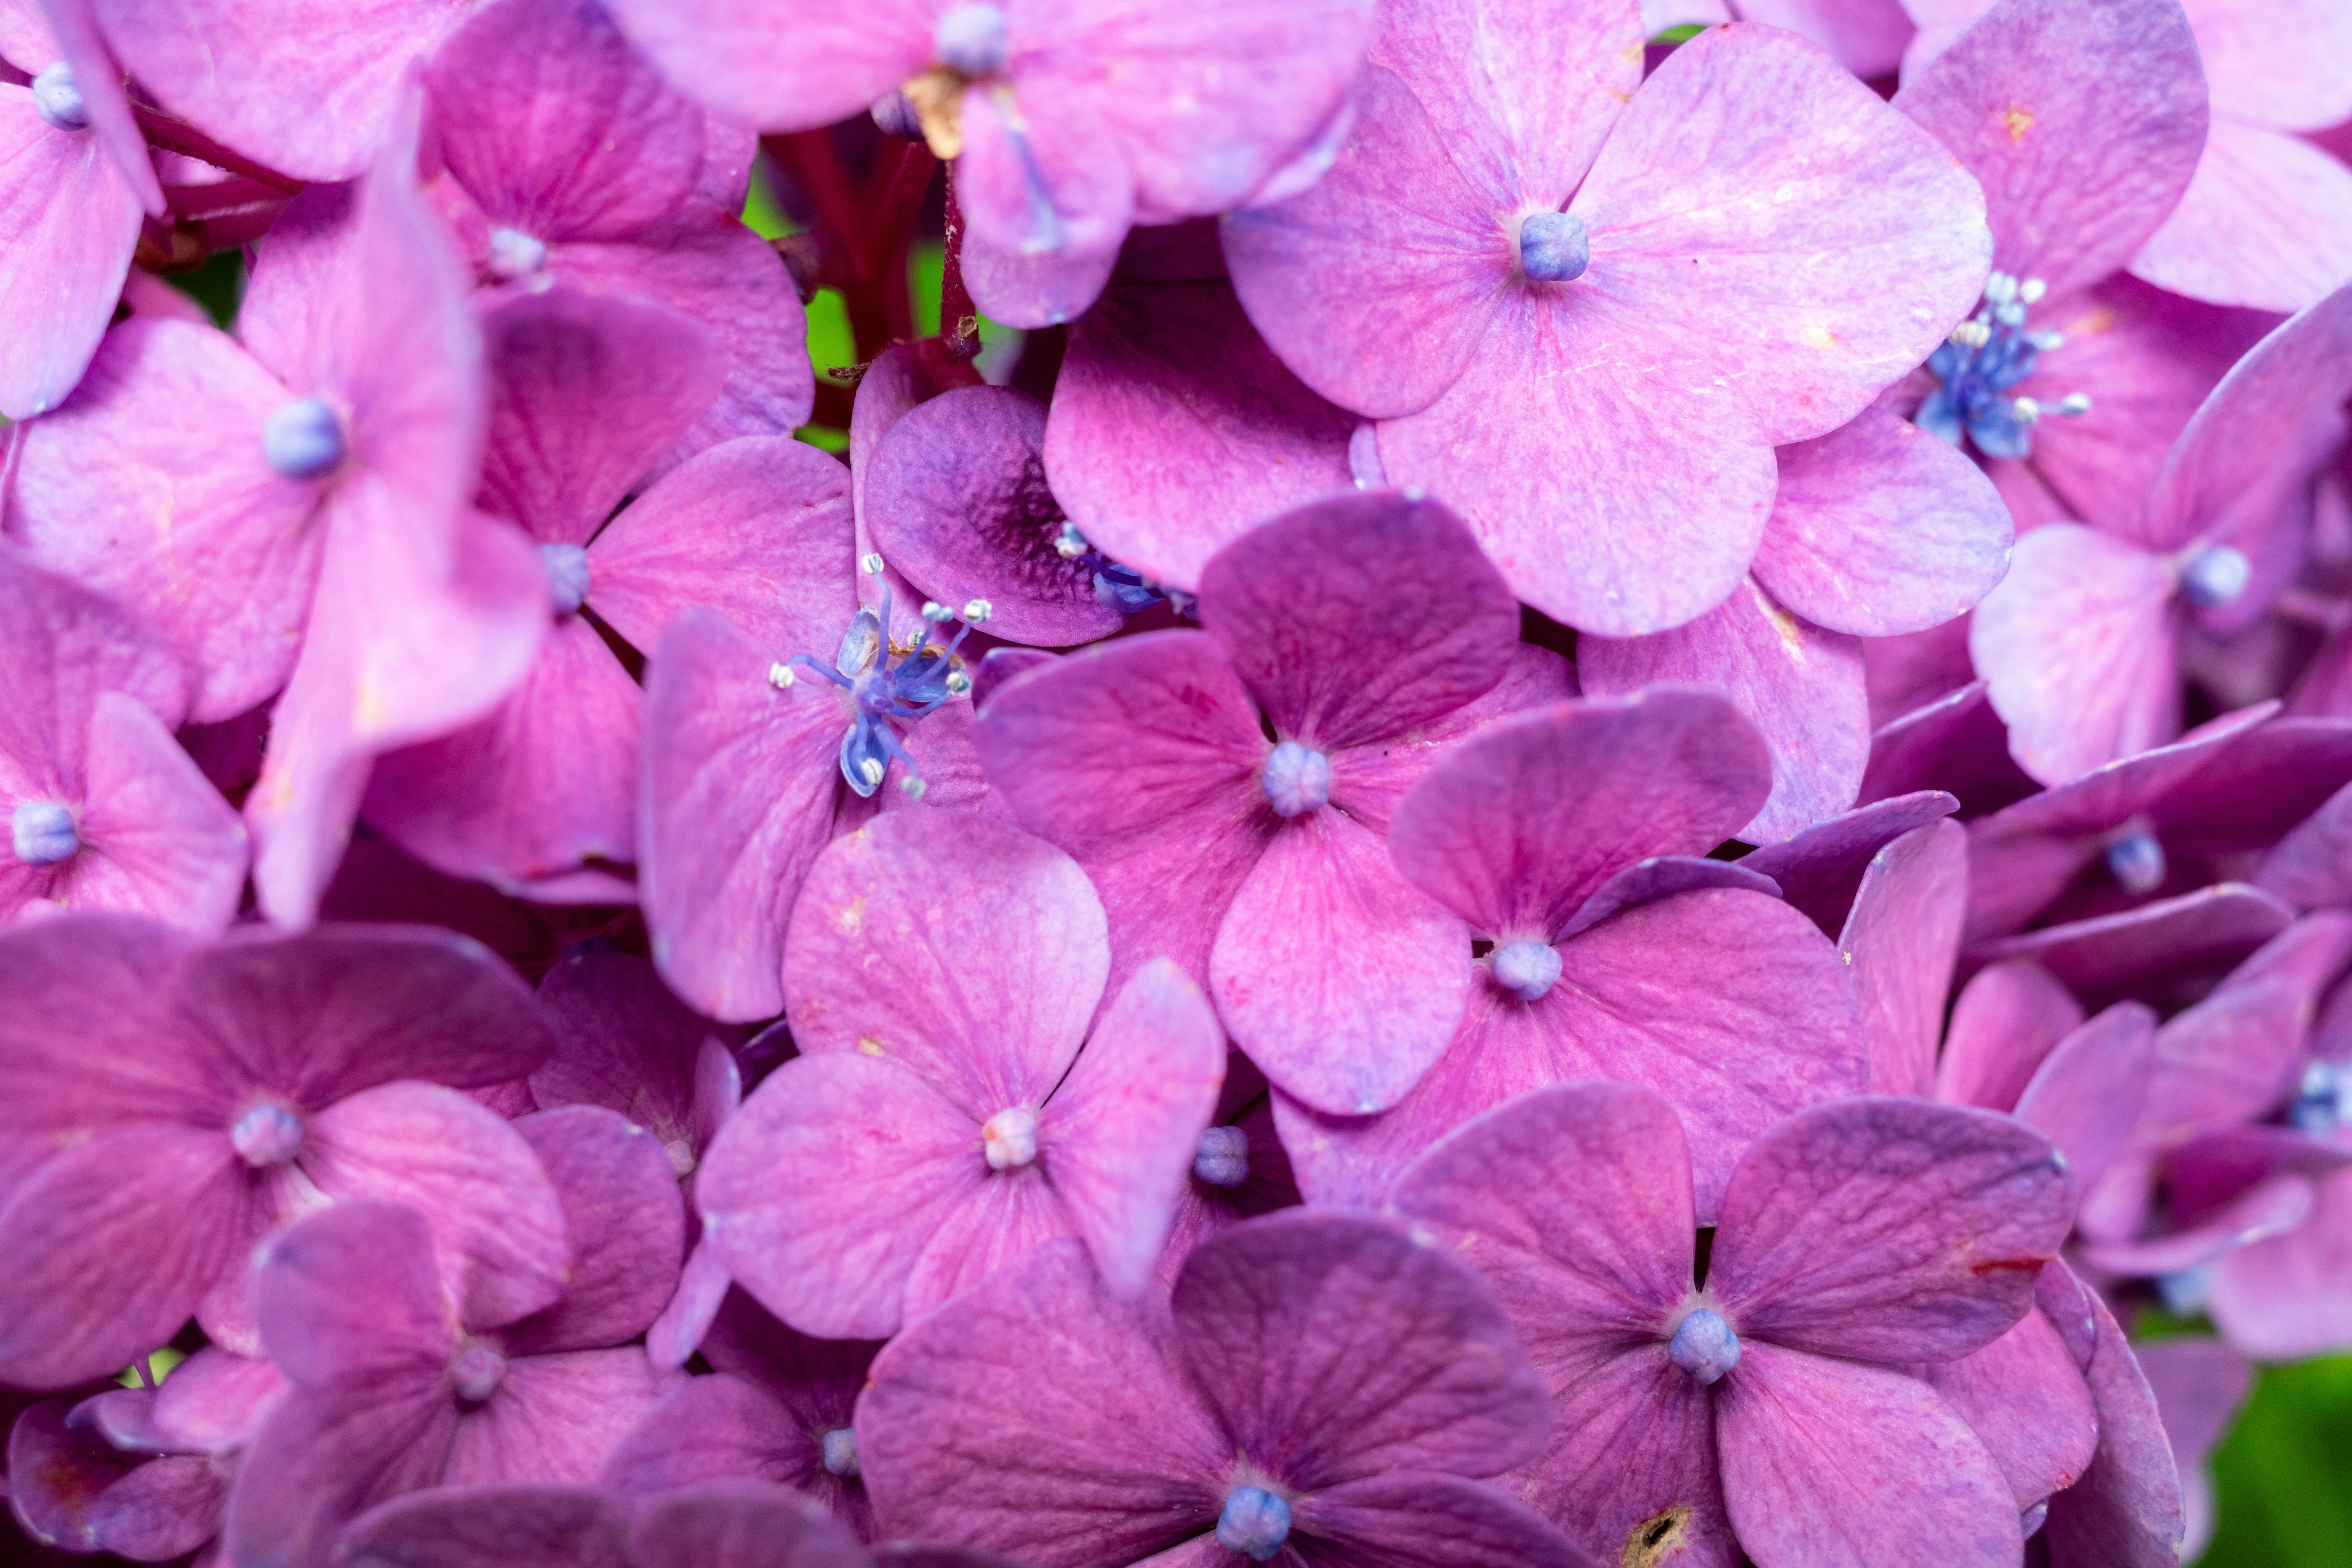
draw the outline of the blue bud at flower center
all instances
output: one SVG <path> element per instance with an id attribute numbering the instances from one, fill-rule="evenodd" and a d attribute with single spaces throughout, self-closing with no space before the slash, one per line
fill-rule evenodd
<path id="1" fill-rule="evenodd" d="M 453 1359 L 450 1368 L 451 1384 L 461 1400 L 477 1405 L 491 1397 L 502 1383 L 507 1368 L 506 1357 L 491 1344 L 478 1340 L 468 1340 Z"/>
<path id="2" fill-rule="evenodd" d="M 1274 747 L 1263 769 L 1261 784 L 1276 813 L 1287 819 L 1328 805 L 1332 776 L 1328 756 L 1297 742 L 1285 741 Z"/>
<path id="3" fill-rule="evenodd" d="M 319 479 L 341 465 L 346 454 L 346 437 L 341 417 L 331 406 L 318 397 L 301 397 L 282 404 L 267 418 L 261 437 L 265 459 L 273 471 L 289 479 Z"/>
<path id="4" fill-rule="evenodd" d="M 1672 1363 L 1702 1385 L 1712 1384 L 1738 1366 L 1741 1352 L 1738 1339 L 1727 1321 L 1713 1310 L 1702 1307 L 1693 1310 L 1681 1321 L 1668 1343 L 1668 1353 Z"/>
<path id="5" fill-rule="evenodd" d="M 1292 1510 L 1281 1497 L 1254 1485 L 1237 1485 L 1228 1493 L 1214 1531 L 1219 1544 L 1259 1563 L 1269 1561 L 1282 1550 L 1292 1527 Z"/>
<path id="6" fill-rule="evenodd" d="M 1246 1131 L 1239 1126 L 1210 1126 L 1200 1134 L 1192 1168 L 1195 1178 L 1211 1186 L 1236 1187 L 1247 1180 L 1249 1173 L 1249 1142 Z"/>
<path id="7" fill-rule="evenodd" d="M 546 267 L 549 247 L 543 241 L 520 230 L 504 226 L 493 229 L 488 239 L 487 270 L 494 277 L 505 282 L 535 276 Z"/>
<path id="8" fill-rule="evenodd" d="M 2167 856 L 2161 845 L 2152 835 L 2142 829 L 2110 842 L 2104 856 L 2110 873 L 2122 890 L 2137 896 L 2150 893 L 2164 882 L 2168 870 Z"/>
<path id="9" fill-rule="evenodd" d="M 88 109 L 68 66 L 61 60 L 40 72 L 31 83 L 37 114 L 53 129 L 68 132 L 86 130 L 89 124 Z"/>
<path id="10" fill-rule="evenodd" d="M 12 816 L 12 847 L 18 862 L 37 866 L 58 865 L 72 858 L 81 847 L 71 811 L 60 803 L 29 799 L 17 804 Z"/>
<path id="11" fill-rule="evenodd" d="M 556 608 L 561 615 L 576 613 L 588 595 L 590 585 L 590 568 L 586 551 L 579 545 L 565 543 L 551 543 L 541 545 L 541 552 Z"/>
<path id="12" fill-rule="evenodd" d="M 283 1165 L 293 1160 L 303 1143 L 304 1127 L 301 1118 L 290 1109 L 271 1101 L 252 1105 L 233 1125 L 230 1134 L 233 1146 L 246 1163 L 257 1169 Z"/>
<path id="13" fill-rule="evenodd" d="M 1547 994 L 1561 974 L 1562 963 L 1559 951 L 1548 943 L 1520 940 L 1503 945 L 1494 953 L 1493 973 L 1496 983 L 1525 1002 L 1535 1002 Z"/>
<path id="14" fill-rule="evenodd" d="M 838 1427 L 823 1432 L 820 1440 L 824 1468 L 828 1473 L 840 1478 L 857 1477 L 861 1472 L 856 1433 L 852 1427 Z"/>
<path id="15" fill-rule="evenodd" d="M 2206 548 L 2189 560 L 2182 569 L 2180 583 L 2182 595 L 2197 609 L 2216 609 L 2234 602 L 2247 590 L 2252 579 L 2252 563 L 2242 552 L 2231 546 L 2221 545 Z"/>
<path id="16" fill-rule="evenodd" d="M 1589 235 L 1581 219 L 1564 212 L 1538 212 L 1523 218 L 1517 234 L 1521 271 L 1531 280 L 1542 282 L 1566 282 L 1580 278 L 1586 270 L 1590 260 Z"/>
<path id="17" fill-rule="evenodd" d="M 952 6 L 941 16 L 936 26 L 934 43 L 936 57 L 941 63 L 965 78 L 982 78 L 1001 68 L 1009 54 L 1007 13 L 993 4 L 966 3 Z"/>

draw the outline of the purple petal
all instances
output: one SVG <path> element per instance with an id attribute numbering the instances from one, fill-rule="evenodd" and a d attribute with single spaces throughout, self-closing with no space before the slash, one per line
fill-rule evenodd
<path id="1" fill-rule="evenodd" d="M 182 1456 L 156 1458 L 131 1470 L 96 1499 L 89 1514 L 92 1535 L 100 1550 L 141 1562 L 163 1562 L 198 1550 L 217 1535 L 229 1480 L 205 1457 Z"/>
<path id="2" fill-rule="evenodd" d="M 462 1331 L 445 1298 L 429 1225 L 420 1212 L 391 1203 L 352 1202 L 328 1206 L 274 1239 L 259 1260 L 255 1285 L 261 1333 L 272 1363 L 307 1396 L 368 1381 L 412 1376 L 435 1384 Z"/>
<path id="3" fill-rule="evenodd" d="M 2083 1261 L 2106 1274 L 2155 1278 L 2190 1271 L 2231 1257 L 2258 1242 L 2298 1232 L 2313 1212 L 2315 1199 L 2313 1182 L 2292 1172 L 2261 1182 L 2231 1201 L 2198 1215 L 2193 1224 L 2143 1240 L 2095 1240 L 2084 1249 Z M 2095 1215 L 2085 1210 L 2086 1229 Z"/>
<path id="4" fill-rule="evenodd" d="M 2210 1457 L 2230 1427 L 2251 1388 L 2252 1368 L 2243 1357 L 2218 1342 L 2189 1338 L 2137 1342 L 2133 1352 L 2154 1394 L 2180 1477 L 2187 1531 L 2181 1549 L 2182 1560 L 2194 1562 L 2210 1541 L 2215 1520 L 2213 1485 L 2206 1471 Z"/>
<path id="5" fill-rule="evenodd" d="M 1097 225 L 1098 240 L 1111 248 L 1069 258 L 1049 251 L 1034 254 L 991 246 L 977 234 L 966 234 L 962 252 L 962 276 L 979 311 L 1003 324 L 1031 330 L 1063 325 L 1084 314 L 1100 294 L 1116 267 L 1118 240 Z"/>
<path id="6" fill-rule="evenodd" d="M 622 1113 L 664 1140 L 688 1139 L 688 1152 L 696 1152 L 698 1098 L 696 1077 L 700 1047 L 714 1036 L 714 1026 L 680 1003 L 646 960 L 625 953 L 588 952 L 569 954 L 544 976 L 537 992 L 540 1004 L 553 1028 L 555 1046 L 547 1061 L 530 1075 L 533 1099 L 543 1110 L 575 1104 L 599 1105 Z"/>
<path id="7" fill-rule="evenodd" d="M 1948 1361 L 1979 1348 L 2011 1329 L 2032 1302 L 2035 1279 L 2063 1240 L 2073 1219 L 2075 1188 L 2053 1146 L 2039 1133 L 1994 1113 L 1874 1097 L 1821 1107 L 1794 1115 L 1755 1142 L 1725 1190 L 1708 1282 L 1746 1342 L 1889 1362 Z"/>
<path id="8" fill-rule="evenodd" d="M 2044 1315 L 2031 1309 L 2013 1329 L 1981 1349 L 1958 1360 L 1927 1365 L 1924 1378 L 1964 1419 L 1986 1445 L 2008 1481 L 2021 1513 L 2074 1483 L 2091 1465 L 2099 1428 L 2092 1397 L 2070 1352 Z"/>
<path id="9" fill-rule="evenodd" d="M 1867 805 L 1925 790 L 1964 792 L 1968 806 L 1981 810 L 1992 809 L 2033 793 L 2037 784 L 2020 769 L 2007 750 L 2005 727 L 1990 704 L 1985 681 L 1968 683 L 1882 724 L 1874 736 L 1872 761 L 1864 774 L 1859 798 Z M 1877 666 L 1871 649 L 1887 646 L 1876 641 L 1865 644 L 1866 676 Z M 1966 675 L 1965 636 L 1958 650 Z M 1966 620 L 1950 624 L 1964 635 Z M 1942 636 L 1940 628 L 1925 636 Z"/>
<path id="10" fill-rule="evenodd" d="M 698 1237 L 688 1251 L 676 1289 L 646 1331 L 647 1355 L 656 1366 L 664 1370 L 678 1369 L 696 1352 L 732 1283 L 717 1249 L 704 1237 Z"/>
<path id="11" fill-rule="evenodd" d="M 384 1502 L 352 1522 L 336 1544 L 341 1560 L 362 1568 L 617 1568 L 624 1561 L 624 1517 L 612 1501 L 587 1487 L 536 1486 L 438 1488 Z"/>
<path id="12" fill-rule="evenodd" d="M 2200 736 L 2236 729 L 2242 721 L 2247 731 L 2215 753 L 2210 766 L 2200 770 L 2151 807 L 2156 831 L 2179 853 L 2211 858 L 2268 848 L 2323 805 L 2341 784 L 2352 781 L 2352 722 L 2288 716 L 2253 726 L 2251 720 L 2269 710 L 2266 703 L 2209 722 L 2192 734 Z"/>
<path id="13" fill-rule="evenodd" d="M 182 1451 L 213 1453 L 243 1447 L 289 1384 L 273 1362 L 239 1356 L 215 1345 L 202 1348 L 177 1367 L 156 1394 L 152 1413 L 156 1432 L 165 1443 Z"/>
<path id="14" fill-rule="evenodd" d="M 1365 1561 L 1387 1554 L 1431 1568 L 1478 1568 L 1496 1562 L 1527 1565 L 1530 1568 L 1583 1568 L 1594 1560 L 1570 1544 L 1545 1517 L 1497 1487 L 1440 1473 L 1403 1469 L 1343 1482 L 1301 1497 L 1295 1516 L 1302 1556 L 1330 1551 L 1339 1561 Z"/>
<path id="15" fill-rule="evenodd" d="M 2246 1244 L 2226 1253 L 2215 1265 L 2210 1310 L 2231 1344 L 2247 1354 L 2273 1360 L 2336 1352 L 2352 1342 L 2352 1312 L 2347 1312 L 2345 1282 L 2352 1273 L 2352 1180 L 2338 1173 L 2317 1182 L 2307 1217 L 2291 1228 L 2273 1223 L 2248 1237 Z M 2260 1193 L 2284 1184 L 2274 1181 L 2256 1189 Z"/>
<path id="16" fill-rule="evenodd" d="M 527 1115 L 513 1124 L 543 1163 L 562 1206 L 574 1259 L 562 1298 L 554 1307 L 516 1326 L 503 1340 L 510 1354 L 605 1348 L 635 1338 L 651 1324 L 673 1292 L 685 1247 L 685 1216 L 670 1160 L 656 1136 L 603 1107 L 580 1105 Z"/>
<path id="17" fill-rule="evenodd" d="M 2048 1136 L 2064 1156 L 2081 1191 L 2094 1188 L 2139 1126 L 2157 1050 L 2154 1013 L 2138 1004 L 2124 1003 L 2112 1006 L 2061 1040 L 2042 1062 L 2015 1103 L 2017 1118 Z"/>
<path id="18" fill-rule="evenodd" d="M 661 1398 L 612 1449 L 598 1483 L 615 1492 L 656 1493 L 700 1480 L 733 1476 L 772 1480 L 812 1493 L 828 1482 L 817 1440 L 798 1415 L 771 1395 L 737 1378 L 722 1374 L 688 1378 Z"/>
<path id="19" fill-rule="evenodd" d="M 933 6 L 921 0 L 885 0 L 855 17 L 807 0 L 778 6 L 770 0 L 715 0 L 686 11 L 660 0 L 616 0 L 611 8 L 621 29 L 674 80 L 692 82 L 699 99 L 732 115 L 772 131 L 809 130 L 864 110 L 877 94 L 922 71 L 929 62 Z"/>
<path id="20" fill-rule="evenodd" d="M 1901 837 L 1951 815 L 1959 805 L 1952 795 L 1935 789 L 1876 800 L 1827 819 L 1777 844 L 1765 844 L 1737 863 L 1776 882 L 1783 899 L 1808 915 L 1827 934 L 1834 935 L 1843 927 L 1867 867 L 1881 849 Z"/>
<path id="21" fill-rule="evenodd" d="M 109 1488 L 126 1473 L 127 1459 L 68 1426 L 68 1400 L 59 1399 L 30 1404 L 16 1415 L 8 1433 L 6 1454 L 13 1529 L 20 1527 L 32 1542 L 76 1553 L 98 1550 L 92 1518 Z"/>
<path id="22" fill-rule="evenodd" d="M 1616 872 L 1587 899 L 1559 934 L 1562 942 L 1622 910 L 1686 892 L 1712 889 L 1738 889 L 1780 898 L 1781 889 L 1772 879 L 1740 864 L 1696 856 L 1679 855 L 1649 857 Z"/>
<path id="23" fill-rule="evenodd" d="M 2069 991 L 2040 966 L 2020 961 L 1989 964 L 1969 981 L 1954 1005 L 1937 1075 L 1936 1098 L 1946 1102 L 2003 1111 L 2013 1109 L 2042 1064 L 2057 1044 L 2082 1025 L 2086 1015 Z"/>
<path id="24" fill-rule="evenodd" d="M 1010 84 L 988 83 L 964 92 L 961 106 L 961 150 L 953 168 L 958 198 L 971 241 L 981 251 L 1059 268 L 1100 267 L 1096 290 L 1107 278 L 1135 215 L 1133 178 L 1115 149 L 1105 146 L 1107 129 L 1089 94 L 1054 91 L 1050 85 L 1022 83 L 1019 98 Z M 1054 323 L 1032 319 L 1009 319 L 1009 324 L 1033 328 Z M 1070 299 L 1080 310 L 1095 298 L 1091 289 Z M 975 294 L 975 302 L 987 310 L 991 301 Z"/>
<path id="25" fill-rule="evenodd" d="M 1622 866 L 1658 854 L 1704 854 L 1756 811 L 1769 788 L 1769 761 L 1762 743 L 1727 701 L 1709 693 L 1667 688 L 1622 699 L 1566 703 L 1496 727 L 1433 766 L 1399 808 L 1390 834 L 1398 870 L 1488 937 L 1549 939 Z"/>
<path id="26" fill-rule="evenodd" d="M 2082 1367 L 2099 1415 L 2099 1441 L 2093 1463 L 2075 1486 L 2053 1497 L 2045 1529 L 2054 1568 L 2154 1568 L 2178 1562 L 2184 1529 L 2179 1478 L 2153 1395 L 2118 1326 L 2097 1293 L 2084 1289 L 2061 1265 L 2045 1274 L 2041 1303 Z"/>
<path id="27" fill-rule="evenodd" d="M 677 1374 L 656 1372 L 638 1345 L 620 1348 L 516 1356 L 507 1362 L 502 1379 L 491 1398 L 460 1415 L 443 1479 L 455 1485 L 550 1481 L 584 1483 L 593 1480 L 614 1446 L 677 1380 Z"/>
<path id="28" fill-rule="evenodd" d="M 223 1526 L 224 1550 L 229 1561 L 257 1568 L 325 1568 L 333 1562 L 336 1539 L 343 1526 L 378 1502 L 439 1484 L 459 1416 L 439 1368 L 364 1378 L 332 1392 L 291 1394 L 279 1405 L 239 1461 L 241 1484 L 232 1489 Z"/>
<path id="29" fill-rule="evenodd" d="M 1927 1097 L 1934 1090 L 1937 1050 L 1960 940 L 1969 875 L 1969 836 L 1957 823 L 1940 821 L 1907 833 L 1875 853 L 1864 875 L 1840 941 L 1841 956 L 1852 973 L 1871 1058 L 1871 1089 L 1874 1093 Z"/>
<path id="30" fill-rule="evenodd" d="M 2289 926 L 2294 911 L 2267 894 L 2243 884 L 2225 883 L 2113 915 L 2053 926 L 1989 944 L 1975 955 L 1989 960 L 2031 957 L 2079 994 L 2102 997 L 2138 978 L 2167 969 L 2242 957 Z"/>
<path id="31" fill-rule="evenodd" d="M 0 83 L 0 220 L 11 237 L 5 261 L 0 261 L 0 310 L 14 325 L 0 353 L 0 415 L 22 421 L 57 407 L 71 394 L 110 324 L 141 230 L 141 195 L 121 176 L 99 132 L 54 130 L 41 116 L 30 89 Z"/>
<path id="32" fill-rule="evenodd" d="M 850 1531 L 818 1503 L 782 1488 L 750 1479 L 725 1479 L 703 1483 L 647 1504 L 629 1523 L 629 1560 L 646 1568 L 861 1568 L 871 1560 Z"/>
<path id="33" fill-rule="evenodd" d="M 1173 1293 L 1175 1344 L 1195 1383 L 1239 1448 L 1286 1486 L 1310 1491 L 1407 1467 L 1490 1477 L 1535 1457 L 1549 1422 L 1549 1400 L 1495 1299 L 1471 1269 L 1387 1223 L 1353 1215 L 1293 1210 L 1255 1219 L 1203 1243 L 1187 1260 Z"/>

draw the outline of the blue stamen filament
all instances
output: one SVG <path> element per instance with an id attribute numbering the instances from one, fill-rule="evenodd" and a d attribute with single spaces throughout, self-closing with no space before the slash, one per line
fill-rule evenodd
<path id="1" fill-rule="evenodd" d="M 1097 598 L 1115 604 L 1123 614 L 1134 615 L 1166 595 L 1159 585 L 1135 569 L 1114 562 L 1096 550 L 1074 523 L 1065 521 L 1054 548 L 1064 560 L 1076 561 L 1091 572 Z"/>
<path id="2" fill-rule="evenodd" d="M 988 601 L 976 598 L 965 605 L 961 616 L 935 603 L 923 605 L 924 631 L 912 644 L 902 647 L 888 638 L 893 600 L 886 584 L 879 610 L 861 609 L 852 621 L 832 664 L 803 653 L 770 667 L 769 681 L 781 689 L 796 684 L 793 667 L 804 668 L 850 696 L 854 717 L 841 744 L 839 766 L 845 780 L 858 795 L 872 796 L 894 760 L 906 766 L 908 793 L 919 798 L 924 787 L 902 742 L 899 726 L 914 722 L 971 689 L 971 681 L 957 656 L 967 635 L 992 614 Z M 954 638 L 943 645 L 932 641 L 940 627 L 951 620 L 960 623 Z M 879 556 L 868 555 L 863 565 L 877 576 L 883 568 Z"/>
<path id="3" fill-rule="evenodd" d="M 1943 384 L 1924 400 L 1913 422 L 1957 446 L 1964 433 L 1987 458 L 2022 458 L 2032 455 L 2032 427 L 2046 416 L 2078 417 L 2091 410 L 2087 395 L 2072 393 L 2053 405 L 2010 391 L 2033 373 L 2040 353 L 2059 348 L 2064 340 L 2053 331 L 2027 328 L 2028 310 L 2046 293 L 2042 281 L 1995 272 L 1987 279 L 1982 307 L 1931 354 L 1927 366 Z"/>

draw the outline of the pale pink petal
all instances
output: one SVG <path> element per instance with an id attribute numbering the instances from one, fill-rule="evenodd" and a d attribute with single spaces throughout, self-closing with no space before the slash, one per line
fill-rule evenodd
<path id="1" fill-rule="evenodd" d="M 0 346 L 0 416 L 22 421 L 58 406 L 73 390 L 110 321 L 141 231 L 140 196 L 121 176 L 95 131 L 57 131 L 40 118 L 32 90 L 0 81 L 0 222 L 11 237 L 0 265 L 0 311 L 13 325 Z"/>
<path id="2" fill-rule="evenodd" d="M 2063 984 L 2036 964 L 2014 961 L 1988 964 L 1969 979 L 1954 1005 L 1937 1080 L 1937 1100 L 1997 1110 L 2011 1110 L 2053 1048 L 2085 1021 L 2084 1010 Z"/>
<path id="3" fill-rule="evenodd" d="M 623 31 L 676 81 L 686 83 L 705 102 L 768 131 L 793 131 L 818 127 L 865 110 L 876 96 L 920 72 L 929 61 L 933 21 L 940 7 L 932 0 L 882 0 L 853 16 L 816 0 L 778 5 L 772 0 L 717 0 L 685 9 L 667 0 L 615 0 L 610 8 Z"/>
<path id="4" fill-rule="evenodd" d="M 119 910 L 199 930 L 219 931 L 234 918 L 243 889 L 247 852 L 242 821 L 148 708 L 118 692 L 101 692 L 91 718 L 87 758 L 89 795 L 76 826 L 85 848 L 76 858 L 65 900 L 68 907 Z"/>
<path id="5" fill-rule="evenodd" d="M 2271 310 L 2302 310 L 2352 279 L 2352 168 L 2297 137 L 2232 118 L 2217 116 L 2210 126 L 2202 158 L 2179 204 L 2132 261 L 2132 273 L 2148 282 L 2200 300 Z"/>

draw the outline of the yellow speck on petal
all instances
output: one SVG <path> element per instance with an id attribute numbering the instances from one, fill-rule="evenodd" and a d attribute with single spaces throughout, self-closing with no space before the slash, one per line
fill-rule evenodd
<path id="1" fill-rule="evenodd" d="M 1838 340 L 1834 332 L 1818 323 L 1811 323 L 1805 327 L 1802 333 L 1803 342 L 1809 346 L 1818 350 L 1827 350 L 1836 345 Z"/>
<path id="2" fill-rule="evenodd" d="M 2036 116 L 2021 107 L 2011 106 L 2003 115 L 2003 125 L 2012 143 L 2021 142 L 2035 122 Z"/>
<path id="3" fill-rule="evenodd" d="M 1748 585 L 1758 605 L 1790 654 L 1801 658 L 1802 652 L 1802 629 L 1797 619 L 1751 582 Z"/>
<path id="4" fill-rule="evenodd" d="M 866 897 L 861 896 L 839 907 L 835 912 L 833 922 L 839 931 L 845 932 L 855 932 L 862 928 L 863 917 L 867 901 Z"/>
<path id="5" fill-rule="evenodd" d="M 1689 1521 L 1695 1510 L 1687 1504 L 1676 1504 L 1632 1526 L 1620 1555 L 1620 1568 L 1654 1568 L 1670 1557 L 1681 1555 L 1689 1533 Z"/>
<path id="6" fill-rule="evenodd" d="M 857 1042 L 856 1047 L 861 1053 L 878 1058 L 885 1054 L 882 1043 L 871 1037 L 861 1037 Z"/>

